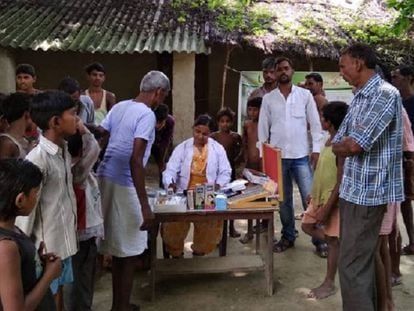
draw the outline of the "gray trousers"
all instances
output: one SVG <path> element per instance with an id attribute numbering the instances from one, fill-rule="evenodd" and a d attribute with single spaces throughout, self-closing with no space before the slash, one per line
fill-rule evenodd
<path id="1" fill-rule="evenodd" d="M 72 258 L 74 282 L 64 286 L 64 301 L 66 310 L 73 311 L 87 311 L 91 310 L 93 299 L 96 266 L 97 252 L 96 238 L 92 238 L 85 241 L 80 241 L 80 247 L 78 252 Z"/>
<path id="2" fill-rule="evenodd" d="M 379 232 L 386 209 L 386 205 L 374 206 L 364 206 L 353 204 L 340 198 L 339 204 L 340 210 L 340 250 L 338 266 L 343 304 L 343 310 L 348 311 L 373 311 L 377 310 L 376 280 L 375 267 L 375 260 L 376 248 L 379 236 Z"/>

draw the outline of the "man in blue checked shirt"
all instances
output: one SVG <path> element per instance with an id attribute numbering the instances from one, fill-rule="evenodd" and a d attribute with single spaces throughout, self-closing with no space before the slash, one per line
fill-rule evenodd
<path id="1" fill-rule="evenodd" d="M 398 90 L 382 79 L 375 71 L 377 60 L 375 53 L 370 47 L 362 44 L 355 44 L 342 51 L 339 63 L 341 75 L 347 82 L 356 88 L 356 92 L 347 114 L 333 141 L 333 151 L 336 155 L 346 157 L 339 201 L 341 222 L 340 233 L 340 253 L 338 266 L 344 310 L 377 310 L 375 279 L 375 252 L 380 228 L 387 203 L 404 201 L 402 171 L 402 104 Z"/>

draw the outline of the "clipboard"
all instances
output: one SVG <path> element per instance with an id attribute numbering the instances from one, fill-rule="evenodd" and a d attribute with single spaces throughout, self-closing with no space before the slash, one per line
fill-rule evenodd
<path id="1" fill-rule="evenodd" d="M 270 145 L 271 144 L 263 143 L 262 146 L 262 162 L 263 172 L 278 185 L 277 190 L 278 198 L 281 203 L 283 200 L 283 174 L 282 169 L 281 150 Z"/>

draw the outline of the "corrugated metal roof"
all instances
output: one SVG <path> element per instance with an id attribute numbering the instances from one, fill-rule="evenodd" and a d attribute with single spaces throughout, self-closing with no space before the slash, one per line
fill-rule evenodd
<path id="1" fill-rule="evenodd" d="M 117 53 L 152 52 L 181 52 L 210 53 L 205 41 L 208 36 L 208 17 L 202 12 L 188 15 L 185 23 L 178 23 L 168 0 L 132 0 L 126 1 L 110 0 L 0 0 L 0 46 L 7 47 L 39 50 L 57 50 L 83 52 Z"/>
<path id="2" fill-rule="evenodd" d="M 0 0 L 0 46 L 5 47 L 41 50 L 111 53 L 174 52 L 192 52 L 209 54 L 211 44 L 236 44 L 253 46 L 268 53 L 276 52 L 291 53 L 313 57 L 338 58 L 340 49 L 351 42 L 355 42 L 355 29 L 349 26 L 356 21 L 368 25 L 372 23 L 379 25 L 389 24 L 395 14 L 386 8 L 383 0 L 265 0 L 254 2 L 245 12 L 270 12 L 270 20 L 264 32 L 256 35 L 245 29 L 225 30 L 220 24 L 220 11 L 208 9 L 207 5 L 200 5 L 200 1 L 193 0 L 196 5 L 184 1 L 179 8 L 172 6 L 173 0 Z M 377 46 L 392 60 L 411 57 L 412 45 L 397 39 Z"/>

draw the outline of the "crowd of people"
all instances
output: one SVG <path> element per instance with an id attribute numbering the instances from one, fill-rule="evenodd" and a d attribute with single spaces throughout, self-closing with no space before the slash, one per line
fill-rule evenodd
<path id="1" fill-rule="evenodd" d="M 379 67 L 375 52 L 367 45 L 355 44 L 341 51 L 339 67 L 342 77 L 353 87 L 354 97 L 351 103 L 328 101 L 325 96 L 322 75 L 310 72 L 302 86 L 292 84 L 293 62 L 287 57 L 267 58 L 262 63 L 264 84 L 249 95 L 242 136 L 232 130 L 235 122 L 235 113 L 226 106 L 218 112 L 215 120 L 205 113 L 197 117 L 192 127 L 192 137 L 178 144 L 171 153 L 175 121 L 164 102 L 170 91 L 170 80 L 161 71 L 150 71 L 142 78 L 136 98 L 117 102 L 115 94 L 103 88 L 106 73 L 102 64 L 94 63 L 85 68 L 89 88 L 83 90 L 75 79 L 66 76 L 54 90 L 41 91 L 35 88 L 36 74 L 32 65 L 22 64 L 16 67 L 16 93 L 1 97 L 0 114 L 0 269 L 0 310 L 91 310 L 98 254 L 111 255 L 112 285 L 112 311 L 139 310 L 139 306 L 130 303 L 137 258 L 148 246 L 148 233 L 154 216 L 147 196 L 145 184 L 145 167 L 152 154 L 159 170 L 159 187 L 184 190 L 206 183 L 215 185 L 217 189 L 237 178 L 242 168 L 261 171 L 261 143 L 268 143 L 281 149 L 284 201 L 280 204 L 281 238 L 274 241 L 274 253 L 285 252 L 294 247 L 298 233 L 294 218 L 302 219 L 302 231 L 311 236 L 316 254 L 327 259 L 326 276 L 321 285 L 308 292 L 311 298 L 322 299 L 336 293 L 335 276 L 338 269 L 344 310 L 395 310 L 390 286 L 402 283 L 402 275 L 399 268 L 400 254 L 414 254 L 414 233 L 411 201 L 414 197 L 414 145 L 413 128 L 414 70 L 407 66 L 397 67 L 389 77 Z M 215 251 L 223 233 L 223 221 L 200 221 L 194 223 L 193 256 L 203 256 Z M 190 223 L 173 222 L 162 225 L 161 235 L 167 252 L 173 258 L 182 258 Z M 246 234 L 240 238 L 240 243 L 250 243 L 256 230 L 264 230 L 268 224 L 262 220 L 256 227 L 249 220 Z M 400 206 L 410 242 L 403 248 L 396 220 Z M 299 188 L 303 214 L 295 216 L 293 201 L 293 183 Z M 231 221 L 229 235 L 234 238 L 241 236 Z"/>

